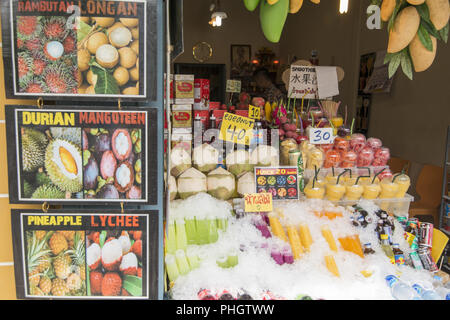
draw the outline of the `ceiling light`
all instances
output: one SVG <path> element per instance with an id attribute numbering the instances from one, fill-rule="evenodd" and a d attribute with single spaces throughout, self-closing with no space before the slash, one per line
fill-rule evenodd
<path id="1" fill-rule="evenodd" d="M 348 11 L 349 0 L 340 0 L 340 5 L 339 12 L 342 14 L 349 12 Z"/>

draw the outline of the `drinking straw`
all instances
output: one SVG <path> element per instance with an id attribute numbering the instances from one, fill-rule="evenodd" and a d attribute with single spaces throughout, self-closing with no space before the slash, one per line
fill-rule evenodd
<path id="1" fill-rule="evenodd" d="M 318 128 L 322 121 L 322 119 L 320 119 L 316 126 L 316 128 Z"/>
<path id="2" fill-rule="evenodd" d="M 340 177 L 346 173 L 347 169 L 346 169 L 341 173 L 339 174 L 337 180 L 336 185 L 339 184 Z"/>
<path id="3" fill-rule="evenodd" d="M 345 119 L 344 123 L 346 126 L 347 122 L 347 117 L 348 113 L 347 108 L 348 107 L 346 104 L 345 109 Z"/>
<path id="4" fill-rule="evenodd" d="M 311 111 L 312 125 L 311 123 L 312 127 L 314 127 L 314 116 L 312 111 Z"/>
<path id="5" fill-rule="evenodd" d="M 297 114 L 296 107 L 296 97 L 294 97 L 293 107 L 293 111 L 291 121 L 295 120 L 294 119 L 294 113 Z"/>
<path id="6" fill-rule="evenodd" d="M 353 133 L 353 131 L 355 120 L 355 118 L 353 118 L 350 131 L 350 135 L 354 134 Z"/>
<path id="7" fill-rule="evenodd" d="M 335 175 L 335 173 L 334 166 L 332 166 L 332 172 L 333 178 Z"/>
<path id="8" fill-rule="evenodd" d="M 370 178 L 370 176 L 358 176 L 358 177 L 355 182 L 355 185 L 357 185 L 359 181 L 360 178 Z"/>
<path id="9" fill-rule="evenodd" d="M 375 181 L 376 177 L 384 171 L 387 169 L 385 168 L 384 168 L 376 174 L 375 175 L 372 181 L 372 185 Z"/>
<path id="10" fill-rule="evenodd" d="M 315 174 L 313 180 L 312 186 L 313 190 L 315 186 L 315 181 L 317 180 L 318 174 L 320 170 L 319 168 L 317 171 L 317 167 L 315 164 L 314 168 Z"/>
<path id="11" fill-rule="evenodd" d="M 306 90 L 306 92 L 302 97 L 301 112 L 302 114 L 303 112 L 304 100 L 305 96 L 309 93 L 309 90 Z M 308 107 L 309 105 L 309 99 L 308 101 Z"/>
<path id="12" fill-rule="evenodd" d="M 394 176 L 392 182 L 395 182 L 396 178 L 401 175 L 405 173 L 407 165 L 405 165 L 402 169 L 402 171 Z"/>

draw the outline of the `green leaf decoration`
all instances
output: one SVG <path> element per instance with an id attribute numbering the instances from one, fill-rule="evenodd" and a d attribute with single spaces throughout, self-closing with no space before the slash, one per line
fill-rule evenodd
<path id="1" fill-rule="evenodd" d="M 388 33 L 392 30 L 394 26 L 395 20 L 399 12 L 408 5 L 406 1 L 404 0 L 396 0 L 396 5 L 392 14 L 389 20 L 388 25 L 388 29 L 387 27 Z"/>
<path id="2" fill-rule="evenodd" d="M 101 248 L 102 248 L 106 240 L 107 232 L 108 231 L 102 231 L 99 236 L 99 244 Z"/>
<path id="3" fill-rule="evenodd" d="M 412 63 L 408 48 L 407 48 L 402 51 L 401 64 L 403 72 L 410 80 L 413 80 L 413 76 Z"/>
<path id="4" fill-rule="evenodd" d="M 428 21 L 426 22 L 431 22 L 430 17 L 429 11 L 428 7 L 426 3 L 423 3 L 423 4 L 416 6 L 416 8 L 419 14 L 422 19 Z"/>
<path id="5" fill-rule="evenodd" d="M 388 69 L 389 73 L 389 78 L 393 78 L 392 77 L 396 72 L 399 66 L 400 66 L 402 54 L 398 54 L 390 61 Z"/>
<path id="6" fill-rule="evenodd" d="M 97 81 L 95 86 L 95 90 L 96 94 L 120 94 L 120 90 L 118 85 L 115 79 L 110 72 L 106 69 L 102 67 L 96 63 L 91 64 L 91 68 L 92 72 L 98 76 Z"/>
<path id="7" fill-rule="evenodd" d="M 440 35 L 438 31 L 437 31 L 432 23 L 425 20 L 421 20 L 421 25 L 422 23 L 424 27 L 428 32 L 428 33 L 438 39 L 440 38 Z"/>
<path id="8" fill-rule="evenodd" d="M 80 20 L 80 28 L 81 29 L 77 30 L 77 41 L 78 43 L 82 42 L 87 35 L 92 31 L 93 27 Z"/>
<path id="9" fill-rule="evenodd" d="M 439 31 L 440 36 L 443 41 L 447 44 L 448 40 L 449 32 L 449 23 L 447 23 L 447 25 L 445 27 L 440 30 Z"/>
<path id="10" fill-rule="evenodd" d="M 384 59 L 384 64 L 386 64 L 390 62 L 398 53 L 389 53 L 387 52 Z"/>
<path id="11" fill-rule="evenodd" d="M 123 288 L 133 296 L 142 296 L 142 278 L 136 277 L 138 276 L 125 275 L 123 278 Z"/>
<path id="12" fill-rule="evenodd" d="M 421 23 L 418 30 L 418 36 L 421 42 L 428 51 L 433 51 L 433 46 L 432 41 L 430 35 L 424 26 L 423 23 Z"/>

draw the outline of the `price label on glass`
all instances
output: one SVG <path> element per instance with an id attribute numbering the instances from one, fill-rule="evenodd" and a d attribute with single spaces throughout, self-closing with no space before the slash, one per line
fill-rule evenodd
<path id="1" fill-rule="evenodd" d="M 335 137 L 333 134 L 333 129 L 331 128 L 311 128 L 309 132 L 309 140 L 311 144 L 330 144 L 334 142 Z"/>
<path id="2" fill-rule="evenodd" d="M 220 139 L 225 141 L 232 142 L 238 144 L 242 144 L 249 145 L 253 134 L 254 120 L 249 118 L 240 116 L 230 113 L 225 113 L 222 120 L 220 134 Z"/>
<path id="3" fill-rule="evenodd" d="M 251 105 L 249 105 L 249 116 L 251 119 L 260 120 L 261 116 L 261 111 L 260 107 L 256 107 Z"/>

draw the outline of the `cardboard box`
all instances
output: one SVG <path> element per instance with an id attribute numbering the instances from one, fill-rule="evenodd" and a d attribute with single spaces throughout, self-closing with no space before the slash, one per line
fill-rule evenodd
<path id="1" fill-rule="evenodd" d="M 175 128 L 191 128 L 192 126 L 192 106 L 190 105 L 173 105 L 172 108 L 172 127 Z"/>
<path id="2" fill-rule="evenodd" d="M 174 77 L 172 73 L 169 78 L 170 78 L 170 103 L 173 103 L 174 95 L 174 90 L 173 81 Z M 166 80 L 167 76 L 168 75 L 164 74 L 164 99 L 166 99 Z"/>
<path id="3" fill-rule="evenodd" d="M 209 106 L 209 110 L 219 110 L 221 105 L 221 103 L 220 102 L 216 102 L 210 101 Z"/>
<path id="4" fill-rule="evenodd" d="M 194 75 L 175 75 L 175 104 L 194 104 Z"/>
<path id="5" fill-rule="evenodd" d="M 209 79 L 195 79 L 194 82 L 194 110 L 209 110 L 210 90 L 210 83 Z"/>

